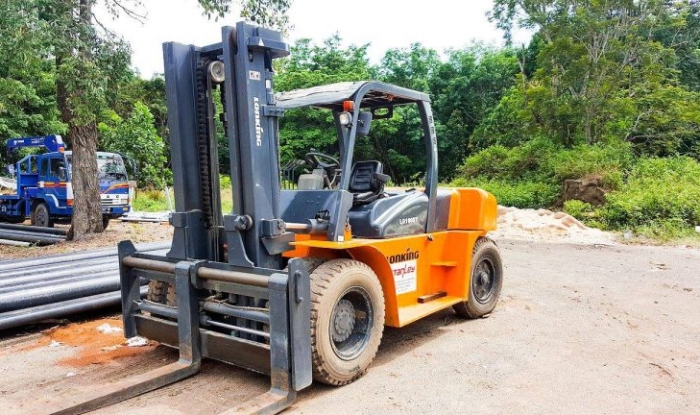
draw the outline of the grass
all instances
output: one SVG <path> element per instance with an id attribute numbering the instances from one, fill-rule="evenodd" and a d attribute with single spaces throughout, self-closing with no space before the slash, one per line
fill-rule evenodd
<path id="1" fill-rule="evenodd" d="M 164 191 L 155 189 L 138 189 L 134 199 L 132 202 L 132 207 L 133 211 L 150 212 L 168 211 L 167 199 Z M 174 204 L 174 193 L 171 188 L 171 199 Z"/>
<path id="2" fill-rule="evenodd" d="M 147 212 L 159 212 L 169 210 L 166 196 L 164 190 L 152 189 L 137 189 L 135 198 L 132 202 L 132 208 L 134 211 Z M 233 205 L 231 182 L 227 176 L 222 176 L 221 181 L 221 200 L 222 212 L 225 214 L 231 213 Z M 170 192 L 170 197 L 174 210 L 175 196 L 174 191 L 171 187 Z"/>

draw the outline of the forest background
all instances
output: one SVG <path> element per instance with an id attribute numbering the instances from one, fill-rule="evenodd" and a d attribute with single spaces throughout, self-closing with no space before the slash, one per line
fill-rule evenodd
<path id="1" fill-rule="evenodd" d="M 507 41 L 514 28 L 526 28 L 534 33 L 529 45 L 496 47 L 476 43 L 465 48 L 437 51 L 417 43 L 386 51 L 378 64 L 369 63 L 368 45 L 343 45 L 341 33 L 319 44 L 303 38 L 293 44 L 291 56 L 277 66 L 276 91 L 284 91 L 336 82 L 375 79 L 426 92 L 430 95 L 436 122 L 440 156 L 440 181 L 446 185 L 483 187 L 496 195 L 500 204 L 522 208 L 560 208 L 593 226 L 614 230 L 629 230 L 653 238 L 672 239 L 694 235 L 700 220 L 700 1 L 640 0 L 496 0 L 489 17 L 504 33 Z M 75 148 L 82 133 L 96 136 L 96 150 L 123 152 L 138 165 L 138 182 L 143 194 L 135 208 L 158 208 L 162 187 L 171 181 L 164 77 L 142 78 L 131 68 L 129 45 L 112 35 L 80 5 L 92 6 L 91 0 L 21 0 L 1 2 L 0 6 L 0 169 L 18 158 L 4 148 L 5 138 L 62 133 Z M 395 185 L 419 185 L 425 172 L 425 153 L 415 110 L 403 107 L 391 119 L 373 123 L 371 135 L 358 143 L 356 159 L 380 159 Z M 312 148 L 332 154 L 337 152 L 336 139 L 328 115 L 318 111 L 291 111 L 281 120 L 281 162 L 302 158 Z M 289 1 L 264 1 L 270 14 L 253 11 L 261 22 L 282 27 Z M 566 195 L 565 184 L 573 179 L 592 185 L 606 193 L 602 201 Z M 228 173 L 227 139 L 221 133 L 219 155 L 223 176 Z M 220 13 L 223 2 L 201 0 L 206 13 Z M 132 12 L 116 0 L 109 0 L 115 14 Z M 244 18 L 252 14 L 244 7 Z"/>

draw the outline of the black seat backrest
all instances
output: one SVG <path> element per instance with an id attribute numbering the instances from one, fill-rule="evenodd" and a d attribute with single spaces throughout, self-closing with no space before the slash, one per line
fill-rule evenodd
<path id="1" fill-rule="evenodd" d="M 368 161 L 359 161 L 354 164 L 351 175 L 349 190 L 352 193 L 362 193 L 371 192 L 377 194 L 383 190 L 383 183 L 375 177 L 375 173 L 383 174 L 383 166 L 381 162 L 374 160 Z"/>

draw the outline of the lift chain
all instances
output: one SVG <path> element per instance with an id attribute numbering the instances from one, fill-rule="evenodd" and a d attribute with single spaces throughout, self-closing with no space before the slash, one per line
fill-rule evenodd
<path id="1" fill-rule="evenodd" d="M 202 57 L 197 64 L 196 73 L 196 102 L 197 118 L 197 143 L 200 173 L 199 174 L 202 193 L 201 197 L 204 223 L 206 228 L 212 228 L 214 221 L 214 209 L 212 201 L 212 193 L 213 193 L 211 172 L 210 155 L 212 150 L 210 147 L 210 135 L 208 119 L 211 101 L 209 97 L 212 91 L 209 89 L 208 76 L 208 67 L 212 60 L 210 57 Z"/>

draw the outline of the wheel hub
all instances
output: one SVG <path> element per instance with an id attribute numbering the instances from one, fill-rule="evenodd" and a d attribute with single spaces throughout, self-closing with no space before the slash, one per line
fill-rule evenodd
<path id="1" fill-rule="evenodd" d="M 37 213 L 37 223 L 41 226 L 46 226 L 48 222 L 46 215 L 44 211 L 40 209 Z"/>
<path id="2" fill-rule="evenodd" d="M 490 277 L 488 273 L 485 271 L 483 271 L 479 273 L 479 284 L 482 285 L 488 285 L 490 281 Z"/>
<path id="3" fill-rule="evenodd" d="M 349 300 L 341 299 L 336 305 L 333 318 L 332 331 L 331 335 L 335 342 L 342 342 L 348 339 L 352 333 L 355 325 L 355 309 L 353 305 Z"/>
<path id="4" fill-rule="evenodd" d="M 474 291 L 474 296 L 477 301 L 483 303 L 487 301 L 491 295 L 494 287 L 493 266 L 490 261 L 484 260 L 477 265 L 477 271 L 472 288 Z"/>

